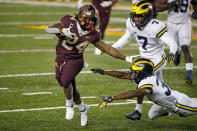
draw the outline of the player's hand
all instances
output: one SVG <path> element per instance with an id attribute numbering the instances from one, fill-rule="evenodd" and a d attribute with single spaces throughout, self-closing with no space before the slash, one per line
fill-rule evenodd
<path id="1" fill-rule="evenodd" d="M 99 109 L 100 108 L 106 107 L 107 104 L 113 101 L 113 100 L 112 96 L 107 96 L 109 97 L 102 97 L 102 100 L 100 101 L 98 107 L 99 105 Z"/>
<path id="2" fill-rule="evenodd" d="M 175 54 L 174 54 L 170 52 L 166 55 L 166 59 L 168 63 L 172 64 L 174 62 L 175 58 Z"/>
<path id="3" fill-rule="evenodd" d="M 192 15 L 193 19 L 197 19 L 197 12 L 193 12 Z"/>
<path id="4" fill-rule="evenodd" d="M 132 63 L 134 58 L 139 57 L 141 56 L 139 55 L 136 55 L 132 56 L 126 56 L 126 59 L 124 59 L 128 62 Z"/>
<path id="5" fill-rule="evenodd" d="M 94 68 L 90 70 L 94 72 L 94 73 L 98 73 L 103 75 L 104 74 L 104 70 L 103 70 L 99 68 Z"/>
<path id="6" fill-rule="evenodd" d="M 70 39 L 75 39 L 73 38 L 77 35 L 73 33 L 70 31 L 70 28 L 64 28 L 60 31 L 63 36 L 65 36 Z"/>
<path id="7" fill-rule="evenodd" d="M 103 1 L 103 2 L 99 4 L 103 7 L 108 7 L 112 5 L 112 1 Z"/>

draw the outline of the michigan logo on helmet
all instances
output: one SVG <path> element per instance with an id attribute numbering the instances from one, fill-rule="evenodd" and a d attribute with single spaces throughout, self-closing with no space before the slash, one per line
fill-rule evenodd
<path id="1" fill-rule="evenodd" d="M 98 12 L 94 6 L 90 5 L 86 5 L 82 6 L 79 10 L 78 15 L 77 13 L 76 18 L 80 25 L 82 30 L 86 31 L 90 31 L 94 29 L 95 29 L 99 22 L 99 17 Z"/>
<path id="2" fill-rule="evenodd" d="M 131 8 L 130 17 L 133 22 L 133 26 L 140 27 L 142 27 L 146 25 L 153 17 L 153 8 L 151 4 L 152 3 L 146 2 L 148 1 L 140 0 L 142 1 L 138 1 L 134 4 L 133 5 Z"/>
<path id="3" fill-rule="evenodd" d="M 131 67 L 131 71 L 133 76 L 133 78 L 138 85 L 140 81 L 145 78 L 149 76 L 153 75 L 153 71 L 154 65 L 149 59 L 141 58 L 138 59 L 133 63 Z"/>

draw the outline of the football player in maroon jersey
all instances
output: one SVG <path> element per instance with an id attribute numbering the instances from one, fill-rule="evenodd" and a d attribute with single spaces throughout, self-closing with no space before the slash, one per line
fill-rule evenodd
<path id="1" fill-rule="evenodd" d="M 132 57 L 127 57 L 120 53 L 115 49 L 101 41 L 101 35 L 98 30 L 99 30 L 98 24 L 99 22 L 99 16 L 97 16 L 96 10 L 94 6 L 90 5 L 83 5 L 79 10 L 76 16 L 71 16 L 67 15 L 61 18 L 61 22 L 48 27 L 46 30 L 49 33 L 57 35 L 59 39 L 56 48 L 56 57 L 55 61 L 56 73 L 56 78 L 59 84 L 59 85 L 63 87 L 66 100 L 66 114 L 65 119 L 69 120 L 73 119 L 74 113 L 73 101 L 77 104 L 81 113 L 81 126 L 87 126 L 87 117 L 88 105 L 84 104 L 80 96 L 80 94 L 76 87 L 75 78 L 83 68 L 84 64 L 83 54 L 84 50 L 88 45 L 92 43 L 96 47 L 105 52 L 113 57 L 124 60 L 128 62 L 132 62 Z"/>

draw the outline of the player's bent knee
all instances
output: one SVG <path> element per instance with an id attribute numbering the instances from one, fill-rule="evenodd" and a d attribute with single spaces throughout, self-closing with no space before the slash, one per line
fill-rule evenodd
<path id="1" fill-rule="evenodd" d="M 149 119 L 152 120 L 155 118 L 155 114 L 154 116 L 153 113 L 149 111 L 148 116 Z"/>

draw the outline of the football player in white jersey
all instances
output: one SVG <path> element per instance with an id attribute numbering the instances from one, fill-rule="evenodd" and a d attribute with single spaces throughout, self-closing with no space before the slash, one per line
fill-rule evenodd
<path id="1" fill-rule="evenodd" d="M 117 49 L 122 47 L 131 41 L 132 37 L 135 36 L 138 44 L 141 57 L 143 57 L 151 60 L 154 64 L 155 65 L 154 70 L 155 73 L 161 81 L 163 81 L 162 74 L 162 69 L 165 67 L 166 63 L 165 58 L 169 63 L 173 63 L 177 49 L 177 45 L 173 38 L 168 34 L 167 29 L 164 23 L 158 20 L 153 18 L 153 14 L 152 5 L 148 2 L 144 0 L 140 0 L 142 1 L 137 1 L 132 7 L 131 9 L 130 18 L 127 19 L 126 24 L 127 30 L 126 28 L 126 33 L 114 44 L 111 46 Z M 140 118 L 141 113 L 142 109 L 142 105 L 143 97 L 138 97 L 136 107 L 134 112 L 126 115 L 127 118 L 135 120 Z M 170 52 L 165 57 L 164 47 L 164 43 L 170 46 Z"/>
<path id="2" fill-rule="evenodd" d="M 154 64 L 148 59 L 143 58 L 139 58 L 132 64 L 130 73 L 115 71 L 105 71 L 101 69 L 97 68 L 92 69 L 92 71 L 105 75 L 109 75 L 115 77 L 123 79 L 133 79 L 137 85 L 137 90 L 129 90 L 115 95 L 102 98 L 102 99 L 99 103 L 99 107 L 102 108 L 106 106 L 106 104 L 112 102 L 113 100 L 128 99 L 129 99 L 140 96 L 147 96 L 149 100 L 153 102 L 154 103 L 150 110 L 148 114 L 149 119 L 153 119 L 158 117 L 167 115 L 170 113 L 176 113 L 180 115 L 181 117 L 185 117 L 191 115 L 197 114 L 197 99 L 190 98 L 186 95 L 177 91 L 173 90 L 171 90 L 169 86 L 164 82 L 161 81 L 154 73 Z"/>
<path id="3" fill-rule="evenodd" d="M 192 54 L 189 47 L 190 45 L 191 39 L 191 35 L 192 29 L 191 22 L 189 14 L 189 11 L 190 3 L 192 3 L 194 10 L 193 15 L 192 13 L 193 18 L 197 18 L 197 1 L 195 0 L 159 0 L 157 3 L 157 11 L 163 11 L 168 10 L 168 17 L 167 22 L 168 30 L 169 34 L 173 37 L 178 45 L 178 51 L 176 55 L 176 58 L 174 62 L 175 65 L 179 65 L 180 61 L 181 51 L 183 51 L 185 57 L 186 75 L 185 80 L 184 78 L 185 83 L 191 84 L 193 79 L 192 77 L 193 65 L 193 59 Z M 180 6 L 174 6 L 177 1 L 181 1 L 181 2 Z"/>

